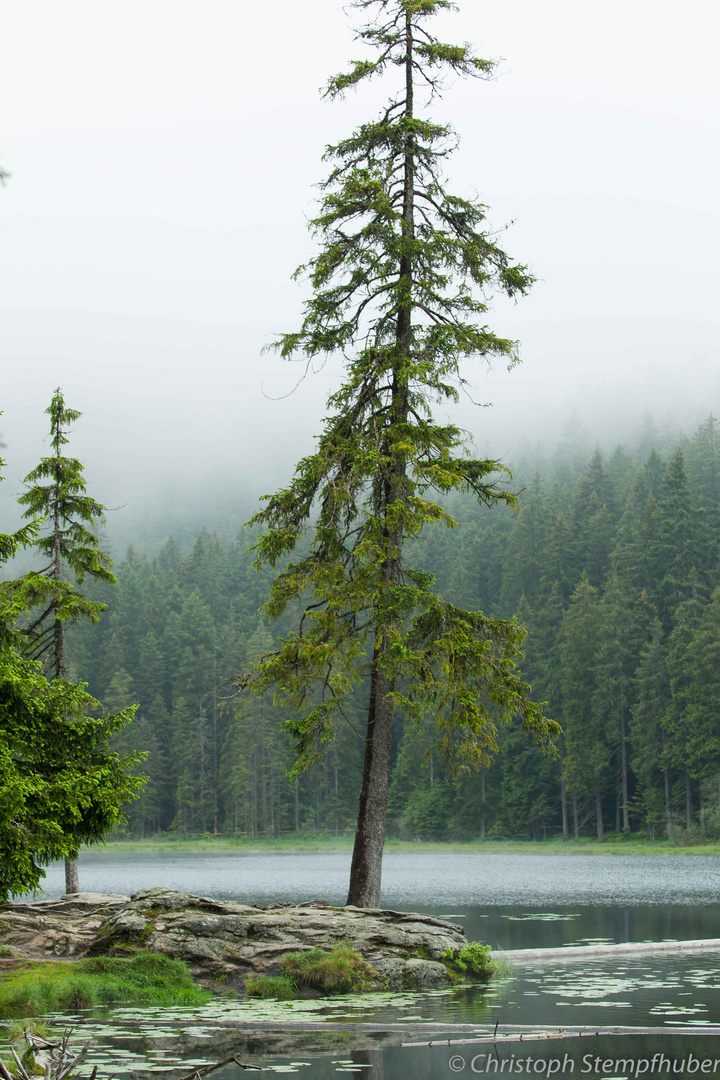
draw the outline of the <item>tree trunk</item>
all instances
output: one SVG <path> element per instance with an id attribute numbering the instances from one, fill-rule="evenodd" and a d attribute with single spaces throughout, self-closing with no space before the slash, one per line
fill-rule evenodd
<path id="1" fill-rule="evenodd" d="M 574 828 L 574 838 L 579 840 L 579 819 L 578 815 L 577 792 L 573 790 L 572 797 L 573 808 Z"/>
<path id="2" fill-rule="evenodd" d="M 670 790 L 668 770 L 664 769 L 664 775 L 665 804 L 666 824 L 666 838 L 670 838 L 671 815 L 670 812 Z"/>
<path id="3" fill-rule="evenodd" d="M 389 780 L 393 714 L 393 703 L 387 698 L 393 689 L 392 683 L 378 671 L 378 661 L 381 651 L 376 647 L 372 672 L 367 734 L 358 819 L 351 869 L 347 904 L 367 908 L 378 908 L 380 903 L 381 878 Z"/>
<path id="4" fill-rule="evenodd" d="M 596 808 L 597 834 L 598 840 L 602 841 L 604 838 L 604 829 L 602 811 L 602 803 L 601 794 L 598 788 L 596 792 Z"/>
<path id="5" fill-rule="evenodd" d="M 61 542 L 62 522 L 60 516 L 59 504 L 61 480 L 59 474 L 60 466 L 56 465 L 54 531 L 53 556 L 53 577 L 58 584 L 62 579 L 62 560 L 60 542 Z M 67 675 L 65 656 L 64 627 L 61 619 L 55 618 L 53 629 L 53 658 L 56 678 L 65 679 Z M 64 862 L 65 868 L 65 890 L 66 894 L 79 892 L 79 876 L 77 860 L 66 858 Z M 59 427 L 56 436 L 56 453 L 60 454 L 60 434 Z"/>
<path id="6" fill-rule="evenodd" d="M 561 799 L 562 821 L 562 833 L 563 839 L 568 839 L 569 834 L 568 823 L 568 818 L 567 795 L 564 777 L 561 780 Z"/>
<path id="7" fill-rule="evenodd" d="M 688 771 L 686 771 L 685 776 L 686 809 L 686 826 L 689 830 L 692 824 L 692 802 L 691 789 L 690 776 Z"/>
<path id="8" fill-rule="evenodd" d="M 65 859 L 65 893 L 68 894 L 78 893 L 80 891 L 79 884 L 78 864 L 77 860 Z"/>
<path id="9" fill-rule="evenodd" d="M 483 841 L 486 837 L 486 778 L 484 770 L 480 775 L 481 791 L 481 805 L 482 809 L 481 813 L 480 830 L 480 837 Z"/>
<path id="10" fill-rule="evenodd" d="M 620 713 L 620 738 L 621 760 L 622 792 L 622 827 L 625 834 L 630 832 L 628 800 L 629 798 L 628 777 L 627 752 L 626 739 L 626 725 L 625 710 L 623 706 Z"/>
<path id="11" fill-rule="evenodd" d="M 399 294 L 395 335 L 397 354 L 393 369 L 389 415 L 390 423 L 385 451 L 392 464 L 384 481 L 381 508 L 386 524 L 384 538 L 387 545 L 380 586 L 390 589 L 401 581 L 403 528 L 389 525 L 390 510 L 405 497 L 406 465 L 404 455 L 390 448 L 400 427 L 408 421 L 408 385 L 405 367 L 413 346 L 413 261 L 415 185 L 415 139 L 412 129 L 414 111 L 412 12 L 408 9 L 405 18 L 406 51 L 404 115 L 408 122 L 404 151 L 402 238 L 398 272 Z M 389 698 L 396 684 L 380 670 L 380 661 L 387 647 L 384 628 L 376 627 L 365 752 L 358 818 L 351 868 L 348 904 L 364 907 L 378 907 L 380 902 L 382 859 L 385 834 L 392 740 L 393 704 Z"/>
<path id="12" fill-rule="evenodd" d="M 391 697 L 396 683 L 382 671 L 381 662 L 388 645 L 382 630 L 376 637 L 373 652 L 368 718 L 362 781 L 347 904 L 360 907 L 377 908 L 380 903 L 382 856 L 384 845 L 390 772 L 394 705 Z M 386 507 L 401 497 L 405 463 L 399 459 L 395 464 L 394 475 L 386 482 Z M 400 577 L 399 555 L 391 554 L 383 567 L 383 584 L 390 588 Z M 388 550 L 399 553 L 402 542 L 402 533 L 387 531 Z"/>

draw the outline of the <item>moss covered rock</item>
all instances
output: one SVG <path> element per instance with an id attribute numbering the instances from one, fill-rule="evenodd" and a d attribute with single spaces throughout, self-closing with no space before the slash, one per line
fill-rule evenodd
<path id="1" fill-rule="evenodd" d="M 284 956 L 347 947 L 376 972 L 378 984 L 391 989 L 436 987 L 452 981 L 444 957 L 458 954 L 469 944 L 458 926 L 431 916 L 385 910 L 334 907 L 321 900 L 305 904 L 256 907 L 186 894 L 166 889 L 151 889 L 138 892 L 131 897 L 104 897 L 94 894 L 80 894 L 57 901 L 41 901 L 35 904 L 8 905 L 1 911 L 0 944 L 11 945 L 25 957 L 33 959 L 67 956 L 129 955 L 141 948 L 185 961 L 197 982 L 213 988 L 242 989 L 250 975 L 281 976 Z"/>

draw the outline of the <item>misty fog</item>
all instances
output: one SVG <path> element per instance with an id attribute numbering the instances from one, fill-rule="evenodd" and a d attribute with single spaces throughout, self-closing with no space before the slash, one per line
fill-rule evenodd
<path id="1" fill-rule="evenodd" d="M 108 528 L 114 549 L 187 526 L 237 527 L 262 493 L 287 480 L 297 459 L 309 451 L 339 369 L 335 360 L 314 373 L 261 351 L 276 333 L 297 327 L 307 287 L 289 278 L 314 249 L 306 225 L 325 166 L 322 148 L 376 113 L 383 87 L 328 105 L 316 89 L 359 51 L 347 29 L 352 16 L 330 0 L 284 1 L 262 10 L 215 0 L 202 6 L 158 0 L 150 9 L 133 0 L 118 11 L 86 0 L 42 1 L 6 12 L 0 52 L 0 95 L 4 104 L 0 167 L 12 175 L 0 193 L 0 336 L 5 482 L 0 490 L 3 530 L 15 527 L 20 480 L 46 451 L 44 411 L 55 386 L 61 386 L 69 406 L 84 410 L 67 451 L 83 460 L 91 494 L 113 509 Z M 487 320 L 494 329 L 520 341 L 523 364 L 511 372 L 467 364 L 470 394 L 455 411 L 481 453 L 513 462 L 537 441 L 553 445 L 571 416 L 578 416 L 593 442 L 630 441 L 644 414 L 689 432 L 720 403 L 716 169 L 718 121 L 711 107 L 715 60 L 706 2 L 690 0 L 678 25 L 669 4 L 637 0 L 630 9 L 614 0 L 599 11 L 560 0 L 506 4 L 463 0 L 459 14 L 442 19 L 448 40 L 471 40 L 483 55 L 505 58 L 494 81 L 452 84 L 431 112 L 457 129 L 461 147 L 448 164 L 449 190 L 481 197 L 496 228 L 512 222 L 502 244 L 513 257 L 531 266 L 539 281 L 519 305 L 496 300 Z"/>

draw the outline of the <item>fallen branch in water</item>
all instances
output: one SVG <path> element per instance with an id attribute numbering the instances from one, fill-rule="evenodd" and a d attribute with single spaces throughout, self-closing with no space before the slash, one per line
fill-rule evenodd
<path id="1" fill-rule="evenodd" d="M 262 1071 L 261 1066 L 256 1066 L 241 1062 L 235 1053 L 217 1062 L 199 1069 L 197 1069 L 178 1080 L 193 1080 L 206 1075 L 228 1064 L 234 1063 L 243 1069 L 248 1070 Z"/>
<path id="2" fill-rule="evenodd" d="M 89 1041 L 76 1052 L 70 1048 L 70 1032 L 66 1031 L 59 1041 L 52 1042 L 35 1035 L 24 1029 L 24 1038 L 33 1056 L 34 1068 L 29 1061 L 27 1069 L 14 1047 L 10 1047 L 16 1066 L 16 1072 L 12 1073 L 4 1063 L 0 1060 L 0 1075 L 3 1080 L 33 1080 L 37 1068 L 44 1072 L 44 1080 L 66 1080 L 84 1060 L 90 1045 Z M 97 1069 L 95 1068 L 89 1080 L 96 1080 Z"/>

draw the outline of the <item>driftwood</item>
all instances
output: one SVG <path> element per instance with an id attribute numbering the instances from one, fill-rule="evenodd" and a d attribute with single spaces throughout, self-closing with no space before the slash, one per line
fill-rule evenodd
<path id="1" fill-rule="evenodd" d="M 217 1062 L 194 1071 L 178 1079 L 181 1080 L 194 1080 L 228 1064 L 233 1063 L 246 1070 L 251 1070 L 262 1071 L 262 1067 L 247 1064 L 240 1061 L 235 1053 Z"/>
<path id="2" fill-rule="evenodd" d="M 70 1048 L 70 1032 L 66 1031 L 59 1041 L 49 1041 L 33 1034 L 25 1028 L 24 1033 L 25 1041 L 33 1052 L 36 1064 L 44 1069 L 44 1080 L 67 1080 L 84 1059 L 90 1045 L 90 1041 L 83 1045 L 77 1053 Z M 233 1063 L 245 1070 L 262 1071 L 261 1067 L 241 1062 L 235 1053 L 221 1060 L 196 1070 L 180 1078 L 180 1080 L 196 1080 L 226 1065 Z M 13 1074 L 0 1059 L 0 1077 L 4 1080 L 34 1080 L 25 1068 L 15 1048 L 11 1047 L 17 1071 Z M 94 1066 L 89 1080 L 96 1080 L 98 1066 Z"/>
<path id="3" fill-rule="evenodd" d="M 26 1028 L 24 1034 L 25 1040 L 34 1057 L 36 1065 L 44 1070 L 44 1080 L 66 1080 L 84 1060 L 91 1042 L 86 1043 L 77 1052 L 70 1048 L 70 1032 L 66 1031 L 59 1041 L 49 1041 L 32 1034 Z M 25 1068 L 15 1048 L 10 1048 L 16 1064 L 16 1072 L 12 1073 L 0 1060 L 0 1074 L 3 1080 L 34 1080 Z M 97 1069 L 93 1069 L 90 1080 L 96 1080 Z"/>

